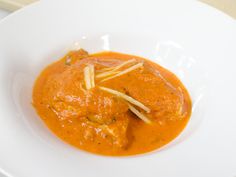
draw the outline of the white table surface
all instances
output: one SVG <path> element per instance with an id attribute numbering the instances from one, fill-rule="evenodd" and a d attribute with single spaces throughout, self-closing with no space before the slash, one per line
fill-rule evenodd
<path id="1" fill-rule="evenodd" d="M 0 9 L 0 20 L 4 18 L 6 16 L 10 14 L 10 12 L 3 10 Z M 5 176 L 0 173 L 0 177 L 5 177 Z"/>
<path id="2" fill-rule="evenodd" d="M 0 9 L 0 21 L 2 19 L 6 16 L 10 14 L 10 12 Z M 0 177 L 5 177 L 5 176 L 0 173 Z"/>
<path id="3" fill-rule="evenodd" d="M 6 16 L 10 14 L 10 12 L 0 9 L 0 20 L 4 18 Z"/>

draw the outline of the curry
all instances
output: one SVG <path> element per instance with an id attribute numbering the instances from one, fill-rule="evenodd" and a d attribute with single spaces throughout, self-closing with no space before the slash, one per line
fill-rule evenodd
<path id="1" fill-rule="evenodd" d="M 174 74 L 155 63 L 140 57 L 124 54 L 112 52 L 105 52 L 93 54 L 89 54 L 82 49 L 69 52 L 65 57 L 45 68 L 36 80 L 33 91 L 33 105 L 38 114 L 52 132 L 66 142 L 83 150 L 98 154 L 114 156 L 134 155 L 151 151 L 159 148 L 168 143 L 180 134 L 186 125 L 191 115 L 191 99 L 185 87 Z"/>

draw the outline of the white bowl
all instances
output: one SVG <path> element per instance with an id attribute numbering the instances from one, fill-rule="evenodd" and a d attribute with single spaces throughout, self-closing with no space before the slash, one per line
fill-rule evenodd
<path id="1" fill-rule="evenodd" d="M 42 1 L 17 12 L 0 22 L 0 84 L 0 170 L 6 175 L 17 177 L 73 177 L 77 176 L 90 177 L 127 177 L 134 176 L 138 177 L 159 176 L 170 177 L 174 176 L 183 177 L 213 176 L 218 177 L 227 176 L 231 177 L 236 176 L 236 127 L 236 116 L 235 101 L 236 97 L 235 68 L 236 24 L 234 20 L 214 9 L 195 1 L 149 1 L 121 0 L 117 1 L 107 0 L 94 1 L 89 0 Z M 31 97 L 33 82 L 42 69 L 47 65 L 61 57 L 76 44 L 92 53 L 104 50 L 110 50 L 143 56 L 163 65 L 178 75 L 188 89 L 193 101 L 193 113 L 187 127 L 179 137 L 169 144 L 159 150 L 142 155 L 126 157 L 108 157 L 91 154 L 72 147 L 63 142 L 52 134 L 37 116 L 31 104 Z"/>

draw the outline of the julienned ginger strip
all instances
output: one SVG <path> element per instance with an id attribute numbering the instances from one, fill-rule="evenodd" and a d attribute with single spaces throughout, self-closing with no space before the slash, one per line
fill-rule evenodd
<path id="1" fill-rule="evenodd" d="M 123 93 L 109 88 L 99 86 L 101 87 L 98 87 L 102 90 L 117 96 L 122 98 L 131 103 L 137 106 L 138 107 L 139 107 L 144 110 L 148 113 L 150 112 L 150 109 L 144 105 L 140 102 L 129 96 Z"/>
<path id="2" fill-rule="evenodd" d="M 115 78 L 125 74 L 139 68 L 143 66 L 143 63 L 139 63 L 137 64 L 132 66 L 114 75 L 106 78 L 100 81 L 102 82 Z"/>
<path id="3" fill-rule="evenodd" d="M 132 112 L 138 117 L 146 123 L 149 124 L 151 124 L 151 121 L 148 119 L 150 118 L 148 118 L 143 114 L 136 109 L 136 108 L 129 104 L 128 105 L 131 112 Z"/>
<path id="4" fill-rule="evenodd" d="M 88 65 L 89 67 L 90 76 L 91 88 L 95 87 L 95 82 L 94 78 L 95 74 L 93 73 L 95 73 L 94 69 L 94 65 Z"/>
<path id="5" fill-rule="evenodd" d="M 89 65 L 85 67 L 84 70 L 84 78 L 86 89 L 88 90 L 94 87 L 95 87 L 94 74 L 94 65 Z"/>
<path id="6" fill-rule="evenodd" d="M 119 73 L 119 71 L 111 71 L 102 73 L 96 75 L 96 78 L 101 78 L 106 77 Z"/>
<path id="7" fill-rule="evenodd" d="M 136 59 L 130 59 L 132 60 L 128 60 L 124 62 L 119 65 L 112 67 L 110 67 L 102 69 L 102 71 L 116 71 L 126 65 L 132 63 L 136 61 Z"/>

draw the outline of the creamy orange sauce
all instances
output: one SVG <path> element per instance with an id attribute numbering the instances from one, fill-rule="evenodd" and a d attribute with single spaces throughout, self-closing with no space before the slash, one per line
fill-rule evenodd
<path id="1" fill-rule="evenodd" d="M 90 55 L 82 50 L 69 52 L 64 58 L 46 67 L 36 80 L 33 91 L 33 104 L 38 114 L 53 133 L 66 142 L 74 146 L 87 151 L 98 154 L 116 156 L 131 155 L 145 153 L 159 148 L 173 140 L 185 127 L 191 115 L 191 102 L 189 94 L 181 82 L 174 74 L 160 66 L 152 62 L 140 57 L 124 54 L 112 52 L 105 52 Z M 84 74 L 83 70 L 87 64 L 91 64 L 95 66 L 95 76 L 100 73 L 105 68 L 116 66 L 129 59 L 134 59 L 138 62 L 143 62 L 143 67 L 137 69 L 115 78 L 102 82 L 100 77 L 95 79 L 95 87 L 86 91 L 84 80 Z M 135 108 L 149 118 L 152 123 L 148 124 L 143 121 L 130 111 L 126 100 L 114 95 L 99 89 L 99 86 L 110 88 L 126 94 L 142 103 L 150 109 L 150 114 L 137 107 Z M 124 70 L 133 65 L 130 64 L 119 69 Z"/>

